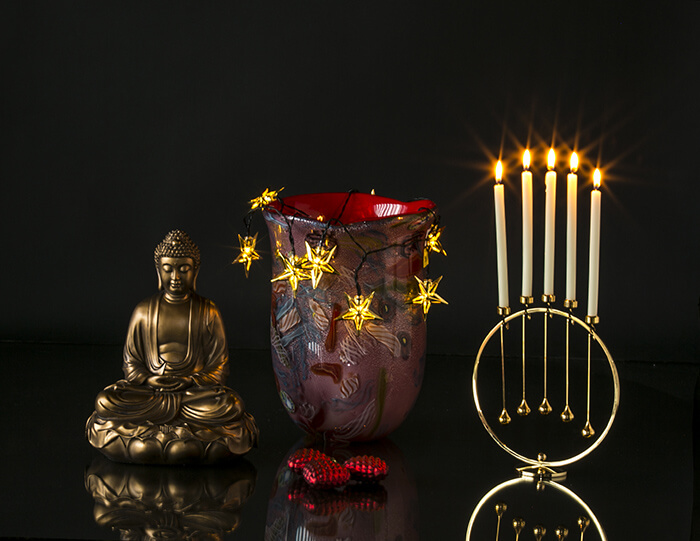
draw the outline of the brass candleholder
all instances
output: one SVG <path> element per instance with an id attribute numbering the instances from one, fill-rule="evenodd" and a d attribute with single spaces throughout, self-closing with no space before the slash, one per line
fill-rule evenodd
<path id="1" fill-rule="evenodd" d="M 499 423 L 503 425 L 509 424 L 511 422 L 511 418 L 508 413 L 506 407 L 505 373 L 505 363 L 504 340 L 503 334 L 505 325 L 501 325 L 500 330 L 501 369 L 502 393 L 502 402 L 503 406 L 501 414 L 499 417 Z M 501 317 L 503 322 L 505 317 L 509 315 L 511 311 L 509 306 L 502 307 L 498 306 L 498 313 Z"/>
<path id="2" fill-rule="evenodd" d="M 472 379 L 472 391 L 477 412 L 486 430 L 502 449 L 527 465 L 517 470 L 522 477 L 531 476 L 541 480 L 562 480 L 565 476 L 565 472 L 559 472 L 554 469 L 578 461 L 586 456 L 599 446 L 607 435 L 614 421 L 619 404 L 620 392 L 619 378 L 613 358 L 594 327 L 597 318 L 589 317 L 584 321 L 572 314 L 572 309 L 575 301 L 569 301 L 567 312 L 549 306 L 541 307 L 531 307 L 526 303 L 523 310 L 513 313 L 499 308 L 500 320 L 489 332 L 482 343 L 475 361 Z M 524 411 L 526 406 L 524 381 L 526 360 L 525 341 L 525 320 L 539 314 L 544 317 L 545 336 L 544 353 L 544 402 L 549 405 L 547 397 L 547 330 L 548 320 L 552 318 L 564 318 L 566 322 L 567 345 L 565 361 L 566 365 L 566 389 L 564 409 L 560 417 L 563 422 L 572 422 L 574 418 L 568 399 L 569 375 L 569 339 L 570 328 L 582 328 L 587 334 L 588 340 L 587 363 L 587 394 L 586 399 L 587 409 L 586 422 L 581 431 L 581 435 L 591 441 L 584 450 L 566 458 L 548 459 L 545 453 L 540 452 L 537 457 L 530 457 L 513 449 L 502 440 L 492 427 L 480 404 L 478 385 L 479 368 L 482 362 L 485 348 L 495 334 L 499 332 L 500 344 L 502 413 L 497 419 L 502 426 L 511 422 L 507 409 L 508 398 L 506 392 L 506 361 L 504 335 L 510 321 L 520 318 L 523 320 L 523 346 L 522 365 L 523 391 L 520 410 Z M 591 409 L 591 346 L 593 342 L 597 343 L 605 356 L 612 380 L 613 394 L 612 405 L 607 423 L 599 434 L 593 428 L 590 417 Z"/>
<path id="3" fill-rule="evenodd" d="M 570 422 L 574 419 L 574 415 L 569 405 L 569 383 L 570 379 L 569 375 L 570 359 L 570 328 L 573 323 L 571 319 L 573 309 L 577 307 L 578 304 L 576 300 L 572 299 L 566 299 L 564 302 L 564 307 L 568 309 L 569 313 L 568 323 L 566 326 L 566 372 L 565 395 L 566 395 L 565 402 L 565 407 L 560 416 L 561 420 L 564 422 Z"/>
<path id="4" fill-rule="evenodd" d="M 587 370 L 587 417 L 585 426 L 582 430 L 582 435 L 586 438 L 590 438 L 596 433 L 590 422 L 590 386 L 591 364 L 591 339 L 593 338 L 597 340 L 597 336 L 594 331 L 590 331 L 588 337 Z M 587 315 L 586 318 L 586 322 L 589 326 L 590 329 L 594 329 L 594 325 L 598 324 L 599 320 L 598 316 Z"/>
<path id="5" fill-rule="evenodd" d="M 584 540 L 584 534 L 592 523 L 601 540 L 607 541 L 607 536 L 599 520 L 587 503 L 571 490 L 554 480 L 539 480 L 535 477 L 521 477 L 506 481 L 494 487 L 481 498 L 471 515 L 465 539 L 470 541 L 475 530 L 476 521 L 483 508 L 487 514 L 481 519 L 482 529 L 485 521 L 491 521 L 488 509 L 489 502 L 497 502 L 492 508 L 496 513 L 495 525 L 488 528 L 496 531 L 495 541 L 500 541 L 501 530 L 509 530 L 503 526 L 509 524 L 513 531 L 502 538 L 519 540 L 521 532 L 525 538 L 543 539 L 548 530 L 559 540 L 564 540 L 571 533 Z M 520 499 L 515 498 L 514 492 L 527 490 L 534 482 L 536 491 L 555 490 L 555 498 L 569 500 L 576 513 L 566 513 L 553 524 L 549 524 L 545 521 L 534 523 L 534 520 L 542 520 L 540 514 L 531 512 L 532 494 L 524 493 Z M 534 515 L 533 521 L 522 513 L 529 512 Z M 527 501 L 527 505 L 521 505 L 523 500 Z"/>
<path id="6" fill-rule="evenodd" d="M 547 397 L 547 385 L 548 363 L 548 319 L 552 317 L 549 311 L 551 305 L 555 300 L 555 295 L 542 295 L 542 301 L 546 303 L 547 307 L 546 315 L 544 321 L 544 353 L 543 357 L 544 367 L 543 390 L 543 399 L 538 409 L 539 413 L 542 415 L 548 415 L 552 410 Z"/>
<path id="7" fill-rule="evenodd" d="M 531 318 L 530 314 L 527 311 L 529 305 L 533 304 L 534 300 L 532 296 L 521 296 L 520 301 L 524 306 L 524 310 L 525 314 L 522 318 L 522 399 L 520 404 L 517 409 L 517 413 L 521 416 L 527 416 L 531 411 L 526 399 L 526 321 Z"/>

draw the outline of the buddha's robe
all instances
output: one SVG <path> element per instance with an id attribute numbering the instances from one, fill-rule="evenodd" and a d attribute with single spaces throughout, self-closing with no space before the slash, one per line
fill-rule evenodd
<path id="1" fill-rule="evenodd" d="M 238 394 L 224 385 L 228 372 L 228 350 L 221 316 L 214 303 L 193 293 L 189 301 L 189 316 L 187 344 L 158 344 L 158 321 L 163 294 L 159 293 L 139 303 L 134 311 L 129 326 L 123 357 L 123 369 L 125 378 L 106 388 L 97 395 L 95 406 L 96 414 L 99 418 L 92 429 L 99 448 L 103 446 L 117 435 L 131 437 L 145 437 L 154 427 L 186 425 L 201 438 L 209 440 L 223 438 L 229 441 L 243 439 L 254 443 L 255 437 L 248 434 L 255 430 L 253 418 L 244 411 L 244 406 Z M 157 390 L 145 381 L 152 375 L 185 377 L 192 383 L 187 388 L 175 391 Z M 174 355 L 174 350 L 182 350 L 182 356 Z M 167 351 L 168 362 L 160 354 Z"/>

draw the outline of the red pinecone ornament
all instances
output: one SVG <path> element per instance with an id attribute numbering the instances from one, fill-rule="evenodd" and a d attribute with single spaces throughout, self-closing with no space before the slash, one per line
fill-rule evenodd
<path id="1" fill-rule="evenodd" d="M 361 481 L 378 481 L 384 479 L 388 473 L 388 468 L 386 462 L 379 458 L 371 456 L 364 455 L 353 457 L 345 461 L 344 466 L 350 473 L 353 479 Z"/>
<path id="2" fill-rule="evenodd" d="M 294 452 L 289 458 L 287 464 L 289 468 L 298 473 L 301 473 L 305 465 L 312 461 L 331 460 L 328 456 L 318 450 L 305 448 L 301 448 Z"/>
<path id="3" fill-rule="evenodd" d="M 324 460 L 319 460 L 307 463 L 302 470 L 302 474 L 306 482 L 311 486 L 315 488 L 332 488 L 345 485 L 350 480 L 350 473 L 345 467 L 334 460 L 327 458 Z"/>

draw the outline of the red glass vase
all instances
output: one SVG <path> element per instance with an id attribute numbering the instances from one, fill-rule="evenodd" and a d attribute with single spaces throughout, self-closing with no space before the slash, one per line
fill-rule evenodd
<path id="1" fill-rule="evenodd" d="M 424 279 L 423 252 L 426 233 L 437 217 L 434 203 L 428 200 L 405 202 L 368 194 L 354 193 L 325 193 L 294 196 L 272 203 L 264 212 L 271 239 L 272 253 L 289 258 L 305 258 L 308 247 L 334 251 L 329 263 L 334 272 L 322 272 L 315 288 L 311 279 L 300 280 L 295 291 L 288 279 L 272 281 L 271 336 L 273 366 L 280 398 L 293 421 L 310 434 L 321 433 L 335 440 L 364 441 L 381 438 L 396 429 L 409 413 L 419 393 L 423 378 L 426 348 L 426 325 L 421 306 L 410 302 L 418 293 L 417 277 Z M 354 321 L 341 318 L 357 295 L 372 299 L 367 309 L 378 318 L 362 321 L 359 331 Z M 285 274 L 284 261 L 276 255 L 272 264 L 272 278 Z"/>

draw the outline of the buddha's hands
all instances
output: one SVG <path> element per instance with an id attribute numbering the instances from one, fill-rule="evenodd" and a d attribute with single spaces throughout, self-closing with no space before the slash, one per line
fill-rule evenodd
<path id="1" fill-rule="evenodd" d="M 162 375 L 152 375 L 147 378 L 146 383 L 150 386 L 159 391 L 178 391 L 189 387 L 193 384 L 191 378 L 187 377 L 183 377 Z"/>

